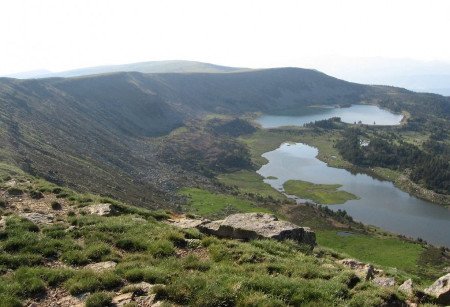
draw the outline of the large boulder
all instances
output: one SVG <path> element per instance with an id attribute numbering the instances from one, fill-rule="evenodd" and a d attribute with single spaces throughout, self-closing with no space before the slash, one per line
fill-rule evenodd
<path id="1" fill-rule="evenodd" d="M 220 237 L 247 240 L 266 238 L 281 240 L 291 239 L 300 243 L 313 246 L 316 245 L 315 233 L 306 227 L 300 227 L 290 222 L 278 220 L 278 218 L 273 215 L 260 213 L 244 213 L 240 214 L 234 214 L 227 217 L 223 220 L 215 221 L 198 225 L 197 228 L 202 232 Z"/>
<path id="2" fill-rule="evenodd" d="M 429 295 L 435 297 L 440 304 L 446 305 L 450 304 L 450 273 L 447 274 L 441 277 L 433 283 L 430 287 L 426 288 L 424 292 Z"/>

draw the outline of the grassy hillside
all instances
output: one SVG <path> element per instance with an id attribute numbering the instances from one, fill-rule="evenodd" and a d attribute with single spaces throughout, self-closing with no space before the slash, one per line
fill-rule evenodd
<path id="1" fill-rule="evenodd" d="M 194 229 L 179 229 L 162 222 L 170 216 L 165 212 L 138 209 L 113 200 L 90 194 L 83 195 L 31 177 L 12 167 L 2 166 L 0 170 L 0 191 L 3 196 L 1 208 L 2 222 L 0 233 L 0 306 L 19 306 L 23 303 L 34 303 L 51 306 L 62 300 L 76 304 L 84 301 L 87 306 L 106 306 L 112 298 L 125 293 L 133 293 L 132 300 L 146 299 L 154 292 L 153 300 L 162 301 L 169 305 L 176 304 L 196 306 L 247 306 L 262 305 L 279 306 L 297 305 L 343 306 L 378 306 L 382 304 L 401 303 L 405 296 L 392 287 L 382 288 L 369 281 L 358 279 L 353 271 L 337 263 L 345 255 L 320 247 L 311 252 L 300 245 L 291 241 L 256 240 L 248 242 L 220 239 L 202 234 Z M 117 212 L 112 216 L 99 216 L 89 213 L 89 206 L 101 202 L 110 202 Z M 26 213 L 39 213 L 56 217 L 53 221 L 46 224 L 34 223 L 22 217 Z M 403 262 L 402 272 L 390 272 L 401 282 L 412 275 L 402 273 L 416 264 Z M 109 268 L 95 270 L 91 265 L 106 261 L 116 264 Z M 140 282 L 147 282 L 151 290 L 142 290 Z M 407 248 L 421 249 L 420 245 L 405 243 Z M 329 239 L 328 235 L 323 238 L 324 243 Z M 191 194 L 198 191 L 186 191 Z"/>

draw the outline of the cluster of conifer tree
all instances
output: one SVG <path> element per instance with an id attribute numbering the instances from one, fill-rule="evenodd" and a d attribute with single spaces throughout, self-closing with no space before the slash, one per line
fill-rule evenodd
<path id="1" fill-rule="evenodd" d="M 413 181 L 423 184 L 428 188 L 440 193 L 450 194 L 450 146 L 443 142 L 432 137 L 422 145 L 422 148 L 406 142 L 394 136 L 373 136 L 369 137 L 357 128 L 348 128 L 343 133 L 343 139 L 337 142 L 336 145 L 341 155 L 347 160 L 356 165 L 367 167 L 383 167 L 398 170 L 409 170 L 410 177 Z"/>

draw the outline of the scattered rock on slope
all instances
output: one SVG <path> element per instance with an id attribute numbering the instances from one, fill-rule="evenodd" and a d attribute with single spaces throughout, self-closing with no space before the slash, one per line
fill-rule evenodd
<path id="1" fill-rule="evenodd" d="M 93 270 L 98 272 L 107 270 L 112 269 L 116 266 L 117 263 L 113 261 L 106 261 L 104 262 L 94 263 L 86 265 L 84 268 L 87 269 Z"/>
<path id="2" fill-rule="evenodd" d="M 114 209 L 112 204 L 106 203 L 100 203 L 102 204 L 97 204 L 89 206 L 87 208 L 90 214 L 95 214 L 101 216 L 109 216 L 113 214 L 114 213 Z"/>
<path id="3" fill-rule="evenodd" d="M 191 228 L 195 228 L 203 224 L 210 222 L 209 220 L 205 219 L 192 219 L 184 217 L 177 219 L 169 219 L 168 222 L 174 226 L 184 229 Z"/>
<path id="4" fill-rule="evenodd" d="M 53 222 L 54 218 L 55 217 L 51 214 L 43 214 L 35 212 L 31 212 L 33 213 L 23 213 L 18 216 L 20 216 L 36 224 L 50 224 Z"/>
<path id="5" fill-rule="evenodd" d="M 374 283 L 382 287 L 391 287 L 395 286 L 395 279 L 392 277 L 375 277 L 373 280 Z"/>
<path id="6" fill-rule="evenodd" d="M 316 245 L 315 237 L 315 233 L 306 227 L 300 227 L 290 222 L 278 220 L 274 215 L 259 213 L 243 213 L 239 214 L 234 214 L 227 217 L 223 220 L 215 221 L 208 223 L 199 225 L 198 227 L 202 232 L 220 237 L 247 240 L 265 238 L 280 240 L 292 239 L 300 243 L 307 244 L 312 246 Z"/>
<path id="7" fill-rule="evenodd" d="M 373 279 L 375 272 L 374 268 L 372 265 L 361 262 L 354 259 L 347 258 L 339 261 L 337 262 L 339 263 L 346 266 L 355 271 L 356 275 L 361 278 L 365 280 L 368 280 Z"/>
<path id="8" fill-rule="evenodd" d="M 446 305 L 450 304 L 450 273 L 449 273 L 436 280 L 429 288 L 425 289 L 425 293 L 436 298 L 440 304 L 442 304 Z"/>
<path id="9" fill-rule="evenodd" d="M 408 296 L 412 296 L 414 293 L 414 291 L 412 279 L 407 279 L 403 284 L 399 286 L 398 290 L 408 295 Z"/>

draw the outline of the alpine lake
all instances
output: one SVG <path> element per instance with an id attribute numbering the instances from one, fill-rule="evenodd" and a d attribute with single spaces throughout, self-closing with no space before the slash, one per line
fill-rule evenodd
<path id="1" fill-rule="evenodd" d="M 258 173 L 264 177 L 264 181 L 276 189 L 299 201 L 311 201 L 311 198 L 300 198 L 285 191 L 293 189 L 292 184 L 297 183 L 302 188 L 307 190 L 325 188 L 332 188 L 337 193 L 344 194 L 342 200 L 334 204 L 326 201 L 320 203 L 327 205 L 333 210 L 344 210 L 356 220 L 361 222 L 379 227 L 386 230 L 413 238 L 421 238 L 433 244 L 450 247 L 450 210 L 445 207 L 422 200 L 410 195 L 394 186 L 392 182 L 380 180 L 363 173 L 353 173 L 347 170 L 331 167 L 317 158 L 318 149 L 302 143 L 283 143 L 280 147 L 263 155 L 269 162 L 259 169 Z M 303 124 L 339 116 L 344 123 L 361 123 L 371 125 L 399 125 L 403 116 L 381 109 L 376 106 L 362 105 L 354 105 L 347 108 L 307 108 L 303 111 L 296 110 L 295 114 L 263 115 L 256 120 L 264 128 L 273 128 L 285 126 L 302 126 Z"/>

